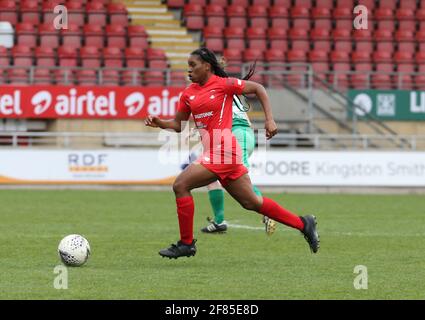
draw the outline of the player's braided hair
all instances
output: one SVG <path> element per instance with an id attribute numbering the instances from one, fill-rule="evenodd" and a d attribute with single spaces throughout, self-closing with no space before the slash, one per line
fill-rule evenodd
<path id="1" fill-rule="evenodd" d="M 200 57 L 202 61 L 209 63 L 211 66 L 215 75 L 225 78 L 229 77 L 225 70 L 224 71 L 225 66 L 225 62 L 224 58 L 219 62 L 213 52 L 207 48 L 202 47 L 190 53 L 192 55 L 196 55 Z M 250 67 L 248 71 L 247 75 L 244 76 L 242 80 L 249 80 L 253 75 L 255 71 L 256 65 L 256 60 Z M 249 107 L 245 107 L 245 106 L 237 96 L 235 96 L 234 99 L 237 99 L 239 103 L 236 103 L 237 107 L 242 111 L 247 112 L 251 107 L 247 100 L 245 99 Z M 240 105 L 243 105 L 241 110 Z"/>

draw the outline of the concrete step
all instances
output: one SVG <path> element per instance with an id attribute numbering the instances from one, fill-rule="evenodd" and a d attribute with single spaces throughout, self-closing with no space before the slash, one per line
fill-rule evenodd
<path id="1" fill-rule="evenodd" d="M 188 34 L 186 29 L 184 28 L 168 27 L 156 27 L 148 26 L 150 27 L 146 27 L 146 30 L 150 36 L 161 35 L 169 35 L 167 36 L 176 35 L 186 35 Z"/>
<path id="2" fill-rule="evenodd" d="M 124 0 L 123 3 L 127 6 L 146 6 L 161 5 L 163 1 L 159 0 Z"/>
<path id="3" fill-rule="evenodd" d="M 144 13 L 130 14 L 130 15 L 132 19 L 143 20 L 153 20 L 164 21 L 175 20 L 174 16 L 172 13 L 166 12 L 164 13 Z"/>
<path id="4" fill-rule="evenodd" d="M 133 25 L 143 25 L 147 27 L 149 26 L 154 27 L 162 27 L 175 28 L 179 28 L 181 24 L 181 22 L 177 20 L 166 20 L 150 19 L 152 18 L 146 19 L 134 19 L 133 17 L 132 24 Z"/>
<path id="5" fill-rule="evenodd" d="M 180 43 L 193 43 L 193 39 L 191 36 L 185 35 L 152 35 L 150 39 L 151 43 L 160 42 Z"/>
<path id="6" fill-rule="evenodd" d="M 167 11 L 167 7 L 163 5 L 152 5 L 150 6 L 140 6 L 135 7 L 131 6 L 127 6 L 128 11 L 131 15 L 135 14 L 139 14 L 148 13 L 157 14 L 166 13 Z"/>
<path id="7" fill-rule="evenodd" d="M 192 43 L 185 43 L 167 42 L 154 42 L 150 45 L 155 48 L 162 48 L 167 51 L 180 50 L 186 50 L 189 52 L 191 52 L 199 48 L 199 43 L 194 42 Z"/>

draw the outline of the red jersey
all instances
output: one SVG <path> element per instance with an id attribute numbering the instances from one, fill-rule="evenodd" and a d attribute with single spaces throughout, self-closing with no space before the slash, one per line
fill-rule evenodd
<path id="1" fill-rule="evenodd" d="M 200 132 L 204 150 L 202 161 L 216 163 L 241 163 L 241 151 L 236 139 L 231 132 L 232 128 L 232 102 L 234 94 L 241 95 L 245 85 L 245 81 L 234 78 L 224 78 L 212 75 L 204 85 L 193 83 L 183 91 L 179 102 L 178 111 L 192 113 L 196 126 Z"/>

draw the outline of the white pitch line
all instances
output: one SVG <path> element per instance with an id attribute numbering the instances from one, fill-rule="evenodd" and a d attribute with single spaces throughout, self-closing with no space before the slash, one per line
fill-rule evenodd
<path id="1" fill-rule="evenodd" d="M 254 227 L 245 225 L 233 224 L 228 224 L 228 227 L 242 229 L 255 230 L 259 230 L 264 231 L 264 227 Z"/>

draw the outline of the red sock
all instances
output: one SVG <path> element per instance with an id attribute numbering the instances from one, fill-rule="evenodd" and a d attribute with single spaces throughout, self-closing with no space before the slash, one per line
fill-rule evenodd
<path id="1" fill-rule="evenodd" d="M 299 230 L 303 230 L 304 224 L 300 217 L 296 215 L 285 209 L 278 204 L 274 201 L 268 198 L 263 197 L 263 203 L 260 212 L 264 215 L 274 220 Z"/>
<path id="2" fill-rule="evenodd" d="M 188 244 L 192 244 L 193 238 L 193 228 L 194 208 L 194 204 L 192 196 L 185 196 L 187 197 L 176 198 L 177 208 L 177 213 L 179 222 L 180 234 L 180 239 L 183 243 Z"/>

